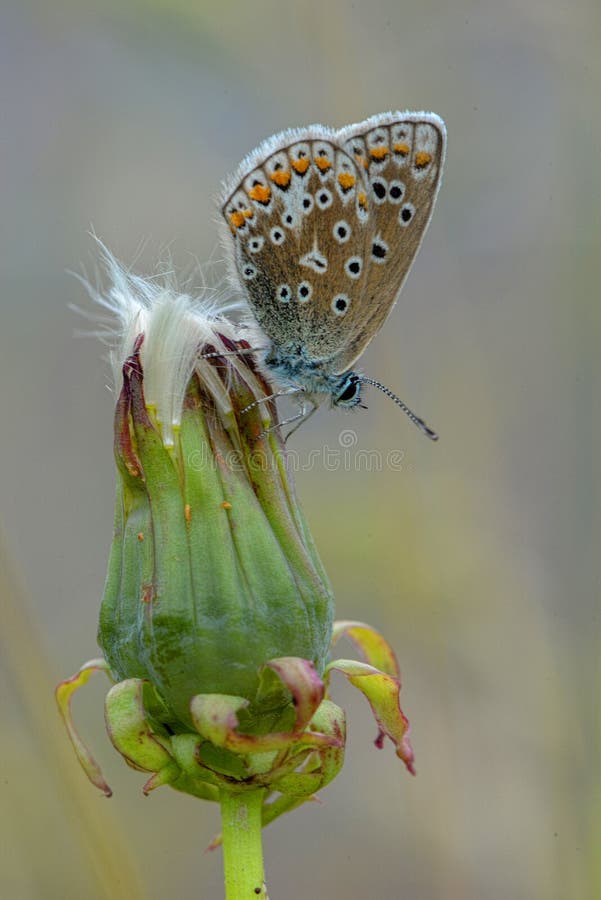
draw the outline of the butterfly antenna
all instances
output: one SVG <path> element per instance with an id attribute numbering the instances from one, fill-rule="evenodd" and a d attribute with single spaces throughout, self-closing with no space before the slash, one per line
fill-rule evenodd
<path id="1" fill-rule="evenodd" d="M 388 388 L 379 382 L 370 378 L 361 375 L 359 378 L 360 382 L 374 386 L 395 402 L 414 424 L 429 438 L 434 441 L 438 441 L 438 434 L 428 427 L 426 423 L 420 418 L 396 395 Z"/>

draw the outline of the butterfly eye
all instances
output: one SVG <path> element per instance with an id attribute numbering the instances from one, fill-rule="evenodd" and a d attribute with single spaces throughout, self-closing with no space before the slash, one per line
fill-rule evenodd
<path id="1" fill-rule="evenodd" d="M 340 392 L 335 397 L 334 401 L 335 405 L 351 406 L 355 406 L 360 402 L 361 384 L 356 375 L 350 375 L 345 381 Z"/>

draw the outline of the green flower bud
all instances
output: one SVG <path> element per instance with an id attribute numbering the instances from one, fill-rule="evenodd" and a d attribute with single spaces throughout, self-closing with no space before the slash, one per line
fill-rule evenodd
<path id="1" fill-rule="evenodd" d="M 122 386 L 115 415 L 115 454 L 119 476 L 113 544 L 100 618 L 99 642 L 114 680 L 145 679 L 153 686 L 156 699 L 148 711 L 155 721 L 177 733 L 194 727 L 189 704 L 199 694 L 229 694 L 252 702 L 246 719 L 256 733 L 271 729 L 290 698 L 277 678 L 257 703 L 260 669 L 267 661 L 281 657 L 298 657 L 312 662 L 319 676 L 324 670 L 331 637 L 333 598 L 298 505 L 278 430 L 271 431 L 273 408 L 264 402 L 244 410 L 271 391 L 255 367 L 254 356 L 234 353 L 249 347 L 229 322 L 200 312 L 189 299 L 166 291 L 145 308 L 129 310 L 125 332 L 130 351 L 122 354 Z"/>
<path id="2" fill-rule="evenodd" d="M 395 654 L 380 633 L 360 622 L 332 622 L 332 594 L 296 500 L 280 434 L 273 426 L 276 411 L 251 349 L 259 344 L 249 328 L 239 328 L 171 290 L 126 274 L 109 258 L 113 289 L 102 301 L 120 320 L 120 344 L 112 359 L 121 386 L 115 414 L 115 453 L 118 475 L 114 536 L 100 619 L 99 642 L 105 658 L 93 660 L 56 687 L 56 700 L 78 758 L 90 780 L 108 796 L 112 794 L 94 758 L 74 728 L 71 697 L 95 672 L 104 671 L 113 683 L 104 703 L 109 739 L 131 767 L 146 773 L 145 794 L 163 785 L 222 806 L 226 862 L 241 859 L 239 815 L 259 828 L 312 798 L 336 776 L 345 760 L 346 714 L 330 698 L 331 674 L 341 673 L 366 696 L 377 722 L 376 747 L 389 740 L 411 773 L 414 769 L 408 722 L 400 705 L 400 673 Z M 342 637 L 350 641 L 365 661 L 338 659 L 326 664 L 329 651 Z"/>

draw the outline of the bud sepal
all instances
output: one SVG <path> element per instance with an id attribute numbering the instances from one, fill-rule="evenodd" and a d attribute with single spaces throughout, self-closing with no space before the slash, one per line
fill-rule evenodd
<path id="1" fill-rule="evenodd" d="M 295 800 L 307 799 L 331 781 L 342 765 L 345 739 L 344 713 L 329 700 L 324 699 L 325 687 L 311 662 L 297 658 L 279 658 L 265 664 L 280 681 L 290 700 L 289 708 L 280 715 L 280 722 L 293 717 L 291 730 L 266 733 L 251 733 L 241 729 L 241 719 L 245 722 L 244 729 L 253 728 L 252 704 L 245 698 L 228 695 L 204 694 L 193 697 L 190 704 L 190 716 L 196 731 L 170 735 L 166 729 L 157 728 L 154 717 L 146 711 L 146 703 L 152 708 L 154 688 L 143 679 L 127 679 L 116 684 L 109 690 L 105 703 L 105 719 L 110 740 L 129 766 L 152 774 L 142 788 L 145 795 L 162 784 L 207 800 L 218 801 L 222 790 L 246 791 L 263 788 L 273 792 L 289 795 Z M 102 667 L 94 660 L 57 688 L 57 697 L 78 756 L 89 779 L 109 797 L 112 792 L 73 726 L 68 702 L 74 690 L 86 682 L 91 674 Z M 275 818 L 266 811 L 269 822 Z"/>
<path id="2" fill-rule="evenodd" d="M 345 713 L 328 697 L 331 672 L 340 672 L 367 697 L 379 728 L 374 744 L 381 749 L 387 736 L 410 772 L 414 774 L 413 753 L 408 737 L 409 723 L 399 704 L 401 684 L 398 663 L 392 649 L 379 632 L 362 622 L 334 622 L 332 646 L 342 637 L 347 637 L 362 653 L 367 662 L 339 658 L 327 665 L 323 681 L 318 675 L 312 662 L 296 657 L 282 657 L 267 662 L 259 673 L 257 694 L 252 702 L 244 697 L 222 694 L 197 694 L 190 700 L 190 716 L 195 730 L 174 734 L 157 723 L 156 707 L 159 700 L 150 682 L 133 678 L 119 682 L 110 689 L 105 702 L 105 717 L 110 741 L 131 767 L 152 774 L 143 787 L 144 794 L 166 783 L 177 790 L 217 802 L 223 789 L 244 790 L 266 789 L 263 819 L 265 825 L 281 814 L 311 798 L 337 775 L 343 765 L 346 736 Z M 70 696 L 96 671 L 109 669 L 102 660 L 93 660 L 57 688 L 57 699 L 77 754 L 90 780 L 108 796 L 112 793 L 95 762 L 77 734 L 70 717 Z M 279 696 L 282 690 L 288 698 L 288 705 L 273 712 L 271 721 L 282 729 L 265 731 L 265 697 Z M 276 801 L 274 793 L 284 795 Z M 281 687 L 274 691 L 276 680 Z"/>
<path id="3" fill-rule="evenodd" d="M 415 774 L 413 750 L 409 738 L 409 722 L 400 705 L 401 676 L 397 659 L 390 645 L 378 631 L 365 623 L 354 621 L 337 621 L 333 627 L 332 648 L 341 637 L 346 637 L 363 655 L 366 662 L 342 659 L 330 662 L 326 668 L 325 681 L 328 686 L 331 672 L 338 671 L 345 675 L 350 683 L 361 691 L 368 700 L 378 726 L 378 733 L 374 743 L 378 749 L 382 749 L 386 736 L 395 744 L 396 753 L 411 774 Z"/>

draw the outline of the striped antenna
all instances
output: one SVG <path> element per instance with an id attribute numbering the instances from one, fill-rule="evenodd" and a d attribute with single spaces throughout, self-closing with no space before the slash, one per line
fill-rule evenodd
<path id="1" fill-rule="evenodd" d="M 363 375 L 359 375 L 360 382 L 374 386 L 395 402 L 414 424 L 429 438 L 433 441 L 438 441 L 438 434 L 428 427 L 424 421 L 420 418 L 396 395 L 388 388 L 379 382 Z"/>

